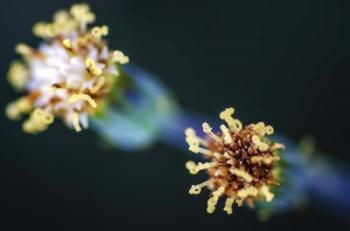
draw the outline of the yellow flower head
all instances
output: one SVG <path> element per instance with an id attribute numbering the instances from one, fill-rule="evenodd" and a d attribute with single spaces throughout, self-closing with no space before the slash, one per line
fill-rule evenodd
<path id="1" fill-rule="evenodd" d="M 17 120 L 24 114 L 29 114 L 28 118 L 23 124 L 24 131 L 30 133 L 37 133 L 45 130 L 54 121 L 54 117 L 62 118 L 68 126 L 73 128 L 77 131 L 81 131 L 81 126 L 85 128 L 88 126 L 88 116 L 95 112 L 108 92 L 119 75 L 119 66 L 128 62 L 129 58 L 120 51 L 110 51 L 103 37 L 108 35 L 109 30 L 107 26 L 89 28 L 88 25 L 94 22 L 95 16 L 87 4 L 76 4 L 71 7 L 69 11 L 61 10 L 54 15 L 53 22 L 39 22 L 33 26 L 33 33 L 44 40 L 38 48 L 32 48 L 22 43 L 16 46 L 16 52 L 22 56 L 22 60 L 13 62 L 10 67 L 8 74 L 8 81 L 15 89 L 26 93 L 21 98 L 9 104 L 6 109 L 6 114 L 10 119 Z"/>
<path id="2" fill-rule="evenodd" d="M 226 122 L 226 125 L 222 124 L 219 132 L 214 132 L 208 123 L 203 123 L 202 127 L 206 137 L 204 138 L 198 137 L 193 129 L 189 128 L 185 130 L 186 140 L 191 152 L 204 155 L 209 161 L 204 163 L 189 161 L 185 165 L 191 174 L 196 174 L 202 170 L 206 170 L 209 176 L 208 180 L 197 185 L 192 185 L 189 191 L 190 194 L 195 195 L 200 194 L 203 187 L 207 187 L 212 191 L 212 195 L 207 203 L 207 213 L 213 213 L 220 197 L 225 195 L 226 199 L 224 210 L 228 215 L 233 213 L 232 207 L 234 203 L 241 207 L 245 201 L 250 206 L 254 206 L 254 200 L 264 200 L 270 202 L 275 195 L 270 191 L 270 187 L 278 184 L 276 177 L 276 162 L 280 159 L 276 152 L 285 147 L 281 144 L 277 143 L 273 143 L 266 138 L 267 135 L 271 135 L 274 131 L 271 126 L 267 126 L 262 122 L 243 127 L 241 122 L 237 119 L 233 117 L 234 112 L 234 108 L 228 108 L 220 113 L 220 118 Z"/>

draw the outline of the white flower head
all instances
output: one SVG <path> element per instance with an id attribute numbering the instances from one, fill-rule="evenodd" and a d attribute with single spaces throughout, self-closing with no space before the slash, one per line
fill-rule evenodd
<path id="1" fill-rule="evenodd" d="M 54 16 L 53 23 L 41 22 L 34 25 L 33 32 L 36 36 L 43 38 L 43 41 L 37 49 L 21 44 L 16 46 L 16 52 L 23 56 L 23 60 L 12 63 L 8 75 L 9 82 L 16 90 L 25 92 L 26 95 L 8 105 L 6 109 L 7 116 L 11 119 L 17 120 L 24 114 L 29 114 L 29 118 L 23 123 L 24 132 L 37 133 L 47 129 L 56 117 L 62 118 L 69 127 L 74 128 L 77 132 L 81 131 L 81 127 L 88 128 L 88 116 L 96 112 L 101 105 L 103 100 L 119 76 L 118 66 L 129 62 L 129 58 L 120 51 L 110 51 L 103 37 L 107 35 L 109 30 L 107 26 L 88 28 L 88 24 L 94 22 L 95 16 L 87 4 L 76 4 L 71 7 L 69 11 L 58 11 Z"/>

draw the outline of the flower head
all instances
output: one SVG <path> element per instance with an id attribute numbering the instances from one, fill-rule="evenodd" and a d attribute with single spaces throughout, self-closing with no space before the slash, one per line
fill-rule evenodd
<path id="1" fill-rule="evenodd" d="M 189 128 L 185 130 L 186 140 L 189 146 L 189 150 L 196 154 L 200 153 L 210 160 L 204 163 L 189 161 L 185 165 L 191 174 L 196 174 L 202 170 L 206 170 L 209 176 L 208 180 L 200 184 L 191 186 L 189 193 L 195 195 L 200 194 L 203 187 L 207 187 L 212 191 L 212 195 L 207 203 L 207 213 L 213 213 L 220 197 L 225 195 L 226 199 L 224 210 L 228 214 L 232 214 L 232 207 L 234 203 L 241 207 L 245 201 L 252 207 L 254 204 L 254 200 L 264 200 L 270 202 L 275 195 L 270 191 L 270 187 L 278 184 L 276 176 L 276 163 L 280 158 L 276 152 L 285 147 L 281 144 L 272 142 L 265 137 L 275 132 L 271 126 L 267 126 L 262 122 L 243 127 L 242 123 L 237 119 L 233 117 L 234 112 L 234 108 L 228 108 L 220 113 L 220 118 L 225 121 L 227 125 L 221 124 L 219 132 L 214 132 L 208 123 L 203 123 L 202 127 L 206 137 L 204 138 L 198 137 L 193 129 Z"/>
<path id="2" fill-rule="evenodd" d="M 110 51 L 103 37 L 107 35 L 109 30 L 107 26 L 88 28 L 89 24 L 94 22 L 95 14 L 91 12 L 88 4 L 76 4 L 71 7 L 69 11 L 60 10 L 54 15 L 53 22 L 40 22 L 34 25 L 33 33 L 44 40 L 37 49 L 23 44 L 16 45 L 16 52 L 22 56 L 22 61 L 16 61 L 11 64 L 8 74 L 8 82 L 18 91 L 26 93 L 21 98 L 9 104 L 6 109 L 7 116 L 13 120 L 19 120 L 23 114 L 28 114 L 29 118 L 23 123 L 24 132 L 37 133 L 46 129 L 54 121 L 54 117 L 62 118 L 68 126 L 74 128 L 78 133 L 82 127 L 88 127 L 88 116 L 96 112 L 101 105 L 104 98 L 109 92 L 118 78 L 120 65 L 126 63 L 130 60 L 120 51 Z"/>

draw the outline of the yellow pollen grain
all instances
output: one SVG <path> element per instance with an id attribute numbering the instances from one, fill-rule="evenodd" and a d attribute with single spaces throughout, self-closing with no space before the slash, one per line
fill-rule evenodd
<path id="1" fill-rule="evenodd" d="M 77 94 L 73 94 L 69 97 L 68 102 L 72 104 L 78 102 L 76 101 L 82 100 L 87 101 L 89 103 L 91 107 L 96 108 L 97 106 L 97 105 L 96 101 L 89 96 L 89 95 L 83 93 L 79 93 Z"/>
<path id="2" fill-rule="evenodd" d="M 76 132 L 80 132 L 81 130 L 80 124 L 79 121 L 79 114 L 78 112 L 74 112 L 73 115 L 73 121 L 72 119 L 74 130 L 75 128 Z"/>

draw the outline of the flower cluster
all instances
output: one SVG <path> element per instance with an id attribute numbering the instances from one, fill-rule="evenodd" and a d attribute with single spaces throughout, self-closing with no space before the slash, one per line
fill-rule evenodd
<path id="1" fill-rule="evenodd" d="M 276 163 L 280 158 L 277 153 L 279 150 L 284 148 L 283 144 L 278 143 L 274 143 L 267 139 L 265 135 L 271 135 L 274 131 L 271 126 L 267 126 L 262 122 L 243 127 L 242 123 L 237 119 L 233 117 L 234 112 L 234 108 L 228 108 L 220 113 L 220 118 L 226 122 L 227 126 L 222 124 L 219 132 L 214 132 L 208 123 L 203 123 L 202 127 L 206 137 L 204 138 L 198 137 L 193 129 L 189 128 L 185 130 L 186 140 L 189 146 L 189 150 L 195 153 L 201 153 L 211 161 L 203 163 L 197 163 L 190 161 L 186 162 L 186 167 L 191 174 L 196 174 L 202 170 L 207 170 L 210 179 L 200 184 L 191 186 L 189 193 L 195 195 L 200 194 L 203 187 L 207 187 L 212 191 L 212 195 L 207 203 L 207 213 L 213 213 L 220 197 L 225 195 L 226 199 L 224 210 L 228 215 L 233 213 L 232 207 L 234 203 L 241 207 L 245 201 L 250 207 L 254 206 L 254 199 L 269 201 L 273 200 L 274 194 L 270 191 L 270 187 L 278 184 L 276 176 Z"/>
<path id="2" fill-rule="evenodd" d="M 87 4 L 76 4 L 71 7 L 69 11 L 61 10 L 54 15 L 53 22 L 40 22 L 34 25 L 33 33 L 44 40 L 37 49 L 24 44 L 16 45 L 16 52 L 23 57 L 21 61 L 16 61 L 11 64 L 8 74 L 8 80 L 15 89 L 26 94 L 17 100 L 9 104 L 6 109 L 7 116 L 13 120 L 19 120 L 23 114 L 28 114 L 29 118 L 23 123 L 23 131 L 30 133 L 36 133 L 46 130 L 56 117 L 62 118 L 67 125 L 79 132 L 83 128 L 88 128 L 88 116 L 96 112 L 102 104 L 104 97 L 109 92 L 118 78 L 120 65 L 128 62 L 129 58 L 120 51 L 110 51 L 103 37 L 108 35 L 108 26 L 88 28 L 88 24 L 94 23 L 95 14 L 91 12 Z"/>

